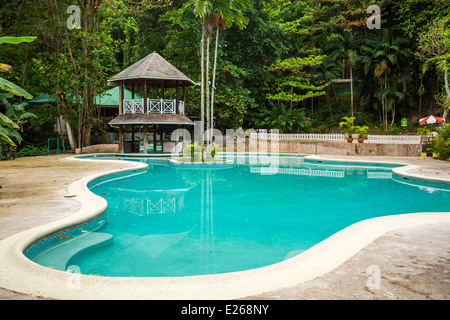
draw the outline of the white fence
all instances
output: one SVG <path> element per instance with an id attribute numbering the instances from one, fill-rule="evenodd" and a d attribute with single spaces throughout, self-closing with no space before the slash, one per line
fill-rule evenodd
<path id="1" fill-rule="evenodd" d="M 345 137 L 344 134 L 338 133 L 330 133 L 326 134 L 314 133 L 288 133 L 284 134 L 276 133 L 250 133 L 250 138 L 255 139 L 267 139 L 290 140 L 309 140 L 332 141 L 343 141 Z M 382 143 L 411 143 L 418 144 L 422 141 L 426 142 L 429 136 L 423 136 L 421 141 L 421 136 L 413 135 L 369 135 L 365 140 L 365 142 Z"/>
<path id="2" fill-rule="evenodd" d="M 367 140 L 369 142 L 401 142 L 416 143 L 420 143 L 421 141 L 421 136 L 413 135 L 368 135 Z M 422 137 L 422 141 L 424 141 L 427 139 L 423 139 L 427 137 Z"/>
<path id="3" fill-rule="evenodd" d="M 249 138 L 268 139 L 291 140 L 344 140 L 344 134 L 333 134 L 299 133 L 289 133 L 285 134 L 273 133 L 251 133 Z"/>
<path id="4" fill-rule="evenodd" d="M 148 113 L 171 114 L 176 114 L 176 100 L 151 99 L 147 99 L 147 109 L 145 112 L 144 103 L 144 99 L 134 99 L 130 100 L 123 100 L 124 114 L 139 114 Z M 184 101 L 179 100 L 179 110 L 180 114 L 184 114 Z"/>

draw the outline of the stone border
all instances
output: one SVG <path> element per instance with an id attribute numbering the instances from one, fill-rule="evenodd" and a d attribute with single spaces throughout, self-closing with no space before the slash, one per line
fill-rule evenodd
<path id="1" fill-rule="evenodd" d="M 146 278 L 120 277 L 106 277 L 74 274 L 43 267 L 26 258 L 23 253 L 26 248 L 38 240 L 54 232 L 82 223 L 102 214 L 106 208 L 106 200 L 90 192 L 86 185 L 93 180 L 114 173 L 146 169 L 147 165 L 136 162 L 133 168 L 121 169 L 80 179 L 69 186 L 69 193 L 77 195 L 76 199 L 81 202 L 81 209 L 70 216 L 45 225 L 27 230 L 0 241 L 0 287 L 33 296 L 56 299 L 168 299 L 172 300 L 197 299 L 209 300 L 242 298 L 299 284 L 326 274 L 342 264 L 370 243 L 385 233 L 395 229 L 417 225 L 450 222 L 450 212 L 417 213 L 379 217 L 358 222 L 340 231 L 293 258 L 268 266 L 252 270 L 212 275 L 184 277 L 150 277 Z M 75 288 L 68 285 L 74 276 L 79 277 L 79 287 Z M 67 160 L 86 161 L 96 161 L 72 157 Z M 411 166 L 407 164 L 399 174 L 408 175 L 405 170 Z M 357 161 L 365 163 L 380 163 L 380 161 Z M 106 160 L 120 163 L 124 160 Z M 425 179 L 421 176 L 410 177 Z M 322 158 L 325 162 L 331 160 Z M 314 155 L 315 159 L 321 159 Z M 449 179 L 444 181 L 450 183 Z"/>

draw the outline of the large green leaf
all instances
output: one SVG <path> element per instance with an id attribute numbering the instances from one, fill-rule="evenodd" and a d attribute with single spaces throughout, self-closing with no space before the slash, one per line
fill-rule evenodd
<path id="1" fill-rule="evenodd" d="M 35 40 L 37 38 L 33 36 L 14 37 L 10 36 L 6 36 L 4 37 L 0 37 L 0 44 L 4 43 L 13 44 L 19 44 L 23 42 L 31 42 Z"/>
<path id="2" fill-rule="evenodd" d="M 6 142 L 10 145 L 14 147 L 16 146 L 16 145 L 10 137 L 10 132 L 4 128 L 0 126 L 0 140 L 2 140 Z"/>
<path id="3" fill-rule="evenodd" d="M 26 112 L 20 115 L 20 120 L 29 119 L 27 118 L 36 119 L 38 118 L 35 114 L 28 112 Z"/>
<path id="4" fill-rule="evenodd" d="M 32 95 L 25 90 L 11 82 L 5 79 L 1 78 L 0 79 L 0 89 L 4 90 L 13 94 L 17 96 L 22 96 L 26 98 L 27 99 L 32 99 L 33 97 Z"/>
<path id="5" fill-rule="evenodd" d="M 15 129 L 19 129 L 19 126 L 17 124 L 2 113 L 0 111 L 0 126 L 4 126 L 8 128 Z"/>

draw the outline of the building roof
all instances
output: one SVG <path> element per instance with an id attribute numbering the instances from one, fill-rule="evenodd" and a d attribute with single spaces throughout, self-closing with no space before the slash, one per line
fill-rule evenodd
<path id="1" fill-rule="evenodd" d="M 119 87 L 115 87 L 103 93 L 98 95 L 94 98 L 95 100 L 95 104 L 96 104 L 100 106 L 118 106 L 119 104 Z M 132 98 L 132 92 L 126 89 L 124 89 L 124 99 L 127 100 L 131 100 Z M 136 94 L 135 95 L 135 100 L 141 99 L 141 97 Z"/>
<path id="2" fill-rule="evenodd" d="M 189 78 L 157 53 L 153 52 L 129 67 L 114 76 L 108 80 L 108 85 L 117 86 L 120 81 L 125 81 L 125 85 L 131 85 L 132 80 L 136 86 L 143 86 L 145 80 L 147 80 L 147 87 L 161 87 L 161 83 L 164 82 L 164 88 L 176 88 L 177 80 L 180 86 L 191 86 L 197 84 Z"/>
<path id="3" fill-rule="evenodd" d="M 98 95 L 94 99 L 96 105 L 103 106 L 119 106 L 119 87 L 115 87 L 103 93 Z M 56 98 L 56 96 L 45 93 L 27 102 L 34 104 L 56 103 L 60 100 Z M 132 94 L 130 90 L 124 89 L 124 100 L 132 100 Z M 139 95 L 135 94 L 135 99 L 137 100 L 142 98 Z M 80 104 L 84 103 L 81 99 Z M 74 103 L 76 103 L 75 98 L 74 99 Z"/>
<path id="4" fill-rule="evenodd" d="M 195 125 L 188 117 L 178 114 L 160 114 L 154 113 L 152 114 L 128 114 L 120 115 L 115 118 L 108 123 L 112 126 L 129 125 L 153 125 L 157 124 L 178 125 Z"/>
<path id="5" fill-rule="evenodd" d="M 28 101 L 30 103 L 53 103 L 57 101 L 55 97 L 52 97 L 48 94 L 44 93 L 33 99 Z"/>
<path id="6" fill-rule="evenodd" d="M 33 104 L 39 104 L 52 103 L 56 103 L 60 101 L 59 97 L 58 97 L 55 95 L 44 93 L 33 99 L 26 102 Z M 75 105 L 76 101 L 76 99 L 74 96 L 73 98 L 73 102 Z M 68 94 L 68 97 L 70 97 L 70 94 Z M 82 101 L 79 102 L 82 104 Z"/>

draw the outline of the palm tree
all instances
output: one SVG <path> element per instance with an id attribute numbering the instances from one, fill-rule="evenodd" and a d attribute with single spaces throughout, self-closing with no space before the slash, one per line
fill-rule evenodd
<path id="1" fill-rule="evenodd" d="M 423 71 L 421 75 L 423 77 L 428 70 L 433 67 L 443 74 L 444 78 L 444 86 L 447 96 L 446 100 L 443 105 L 444 109 L 443 117 L 446 119 L 448 115 L 448 110 L 450 107 L 450 90 L 448 76 L 450 68 L 450 17 L 435 20 L 429 28 L 418 35 L 418 50 L 415 52 L 417 57 L 424 62 L 423 67 Z M 422 88 L 422 93 L 424 92 Z"/>
<path id="2" fill-rule="evenodd" d="M 217 57 L 219 30 L 230 26 L 234 23 L 242 29 L 248 23 L 248 19 L 244 18 L 243 11 L 250 1 L 248 0 L 190 0 L 184 5 L 181 18 L 182 21 L 188 14 L 192 14 L 202 19 L 202 36 L 200 44 L 201 58 L 201 124 L 201 139 L 204 140 L 205 104 L 206 102 L 206 129 L 213 129 L 213 106 L 214 100 L 215 78 Z M 214 26 L 217 28 L 216 35 L 215 54 L 214 61 L 212 85 L 211 98 L 209 84 L 210 66 L 209 49 Z M 208 142 L 212 139 L 212 130 L 210 130 L 211 134 L 206 138 Z"/>
<path id="3" fill-rule="evenodd" d="M 210 114 L 211 120 L 210 119 L 211 128 L 213 130 L 214 123 L 213 119 L 214 105 L 214 101 L 215 81 L 217 61 L 218 46 L 219 34 L 219 30 L 223 30 L 230 27 L 234 24 L 238 26 L 240 30 L 244 29 L 248 22 L 248 18 L 244 16 L 243 12 L 246 7 L 250 5 L 250 0 L 219 0 L 215 2 L 215 11 L 211 17 L 213 27 L 216 27 L 216 31 L 215 48 L 213 70 L 211 94 L 211 110 Z"/>
<path id="4" fill-rule="evenodd" d="M 200 136 L 201 142 L 203 145 L 204 137 L 204 128 L 205 106 L 205 85 L 207 86 L 205 79 L 205 40 L 206 38 L 210 39 L 210 36 L 212 32 L 210 20 L 210 16 L 213 11 L 213 4 L 214 0 L 189 0 L 183 7 L 181 16 L 179 18 L 180 22 L 186 19 L 186 16 L 193 14 L 202 20 L 202 32 L 200 44 L 201 61 L 201 82 L 200 80 L 201 90 L 200 105 L 201 125 Z"/>
<path id="5" fill-rule="evenodd" d="M 450 61 L 450 53 L 429 59 L 424 63 L 424 72 L 433 66 L 435 66 L 439 72 L 443 73 L 444 77 L 444 86 L 447 96 L 446 100 L 443 106 L 444 107 L 443 116 L 444 119 L 447 120 L 448 113 L 450 106 L 450 87 L 449 83 Z"/>
<path id="6" fill-rule="evenodd" d="M 450 62 L 450 16 L 444 21 L 442 23 L 442 29 L 443 41 L 444 45 L 442 48 L 442 52 L 436 56 L 425 61 L 423 68 L 425 73 L 429 68 L 435 66 L 439 72 L 443 73 L 444 77 L 444 86 L 447 96 L 446 100 L 443 106 L 444 108 L 443 117 L 447 122 L 447 118 L 450 106 L 450 86 L 449 82 Z"/>
<path id="7" fill-rule="evenodd" d="M 330 94 L 329 90 L 331 85 L 332 85 L 332 80 L 336 78 L 338 66 L 336 62 L 331 60 L 328 56 L 323 61 L 323 63 L 318 65 L 314 67 L 314 70 L 317 71 L 319 80 L 323 80 L 324 81 L 328 84 L 327 89 L 327 93 L 326 98 L 329 108 L 330 116 L 332 116 L 332 112 L 330 98 Z M 334 95 L 337 102 L 337 98 L 336 93 L 333 85 Z"/>
<path id="8" fill-rule="evenodd" d="M 347 31 L 343 31 L 333 40 L 328 44 L 327 48 L 333 51 L 328 55 L 332 61 L 336 61 L 340 57 L 344 59 L 346 67 L 349 68 L 350 81 L 351 97 L 351 115 L 353 118 L 354 112 L 354 101 L 353 78 L 353 67 L 356 62 L 357 58 L 357 50 L 359 47 L 359 40 L 355 39 L 352 33 Z"/>
<path id="9" fill-rule="evenodd" d="M 356 60 L 361 63 L 365 76 L 372 72 L 380 87 L 375 91 L 374 95 L 381 103 L 381 119 L 386 131 L 388 124 L 388 112 L 392 113 L 391 126 L 395 122 L 396 103 L 405 99 L 405 92 L 398 91 L 398 84 L 399 80 L 405 88 L 408 78 L 401 68 L 402 61 L 407 61 L 406 57 L 413 53 L 406 46 L 407 40 L 399 37 L 394 37 L 390 29 L 384 28 L 374 35 L 374 37 L 364 39 L 361 48 L 361 53 Z"/>

